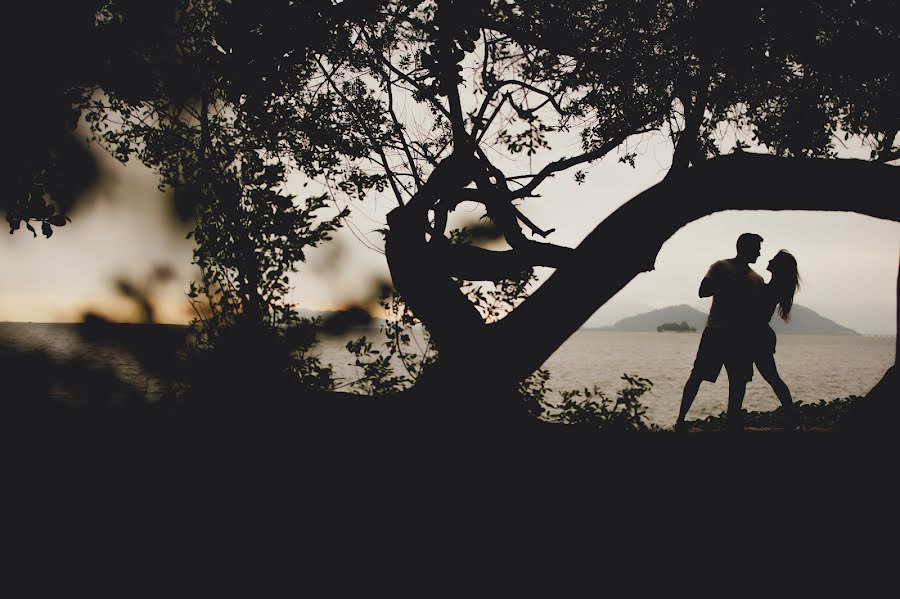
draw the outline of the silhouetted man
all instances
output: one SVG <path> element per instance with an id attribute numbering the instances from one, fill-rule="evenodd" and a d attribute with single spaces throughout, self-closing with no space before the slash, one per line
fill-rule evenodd
<path id="1" fill-rule="evenodd" d="M 745 233 L 739 236 L 736 246 L 737 254 L 734 258 L 718 261 L 711 265 L 699 288 L 699 296 L 713 298 L 706 326 L 703 332 L 691 374 L 684 388 L 680 411 L 675 425 L 676 430 L 683 429 L 685 418 L 696 396 L 702 381 L 715 382 L 724 364 L 729 382 L 728 409 L 728 430 L 739 430 L 743 428 L 741 409 L 747 382 L 752 379 L 753 363 L 750 332 L 753 319 L 753 306 L 765 286 L 765 281 L 748 266 L 760 256 L 762 237 L 752 233 Z"/>

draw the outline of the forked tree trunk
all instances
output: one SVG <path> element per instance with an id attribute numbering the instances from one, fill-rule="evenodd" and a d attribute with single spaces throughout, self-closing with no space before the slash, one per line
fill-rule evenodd
<path id="1" fill-rule="evenodd" d="M 473 394 L 479 385 L 491 380 L 491 388 L 508 388 L 537 369 L 600 307 L 640 273 L 652 270 L 661 245 L 687 223 L 723 210 L 797 210 L 853 212 L 889 220 L 900 220 L 898 204 L 884 201 L 900 184 L 900 168 L 856 160 L 790 159 L 757 154 L 739 153 L 713 159 L 685 171 L 684 175 L 669 178 L 636 196 L 603 221 L 576 249 L 571 262 L 560 268 L 530 297 L 499 323 L 473 330 L 470 322 L 460 324 L 461 335 L 451 340 L 452 350 L 439 358 L 453 367 L 442 369 L 448 388 L 469 388 Z M 401 293 L 417 297 L 411 306 L 415 312 L 432 313 L 442 304 L 449 304 L 446 296 L 431 295 L 424 287 L 416 289 L 415 277 L 406 272 Z M 449 282 L 449 275 L 431 272 L 425 277 L 433 286 L 435 275 Z M 441 319 L 442 334 L 453 336 L 453 327 Z"/>

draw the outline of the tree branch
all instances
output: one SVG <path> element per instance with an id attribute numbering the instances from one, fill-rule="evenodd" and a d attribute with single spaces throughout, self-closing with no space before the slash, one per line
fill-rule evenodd
<path id="1" fill-rule="evenodd" d="M 422 182 L 403 129 L 403 127 L 394 109 L 393 83 L 390 76 L 386 71 L 382 71 L 388 100 L 388 112 L 392 121 L 394 131 L 401 145 L 409 165 L 411 173 L 415 181 L 417 188 L 421 188 Z M 370 38 L 363 30 L 362 34 L 367 43 L 371 46 Z M 383 59 L 390 65 L 390 59 Z M 380 52 L 378 56 L 384 58 Z"/>
<path id="2" fill-rule="evenodd" d="M 397 68 L 385 57 L 379 53 L 378 56 L 379 60 L 392 72 L 399 78 L 412 86 L 414 90 L 421 91 L 421 86 L 407 74 Z M 450 113 L 445 106 L 435 99 L 429 96 L 428 99 L 431 105 L 435 107 L 442 114 L 449 119 L 451 118 Z"/>
<path id="3" fill-rule="evenodd" d="M 594 68 L 603 71 L 610 63 L 604 58 L 612 48 L 608 46 L 596 47 L 591 53 L 587 53 L 584 48 L 573 39 L 556 31 L 545 33 L 527 29 L 519 24 L 506 23 L 493 19 L 488 16 L 482 16 L 478 25 L 483 29 L 494 31 L 503 35 L 521 46 L 530 46 L 552 52 L 558 55 L 564 55 L 579 59 Z M 661 31 L 647 37 L 643 42 L 650 47 L 671 32 Z"/>
<path id="4" fill-rule="evenodd" d="M 380 158 L 388 180 L 396 199 L 401 206 L 405 204 L 397 181 L 382 147 L 374 133 L 369 126 L 365 119 L 365 116 L 361 115 L 355 104 L 351 102 L 339 88 L 333 79 L 332 74 L 328 72 L 318 57 L 316 57 L 316 62 L 332 90 L 335 92 L 357 121 L 363 128 L 368 136 Z"/>
<path id="5" fill-rule="evenodd" d="M 517 277 L 525 270 L 535 266 L 558 268 L 566 264 L 575 251 L 570 248 L 540 242 L 531 242 L 513 250 L 489 250 L 471 245 L 448 245 L 442 250 L 443 266 L 450 275 L 468 281 L 491 281 L 496 282 Z"/>
<path id="6" fill-rule="evenodd" d="M 522 198 L 531 196 L 534 191 L 544 180 L 557 172 L 565 170 L 574 166 L 599 159 L 623 143 L 634 132 L 629 128 L 629 132 L 619 134 L 596 149 L 578 156 L 570 158 L 565 158 L 549 163 L 539 172 L 534 177 L 530 182 L 512 193 L 513 198 Z M 652 115 L 638 127 L 643 127 L 661 117 L 662 113 Z"/>
<path id="7" fill-rule="evenodd" d="M 899 158 L 900 158 L 900 148 L 894 149 L 893 146 L 893 141 L 898 133 L 898 128 L 895 128 L 886 134 L 882 144 L 882 147 L 877 158 L 878 162 L 890 162 Z"/>
<path id="8" fill-rule="evenodd" d="M 494 110 L 492 111 L 491 115 L 483 125 L 483 128 L 480 126 L 484 117 L 482 112 L 479 114 L 475 123 L 476 131 L 480 128 L 481 130 L 476 139 L 477 143 L 480 143 L 494 120 L 501 110 L 504 103 L 508 100 L 508 96 L 504 95 Z M 486 109 L 488 105 L 483 105 L 482 108 Z"/>
<path id="9" fill-rule="evenodd" d="M 441 69 L 440 78 L 440 83 L 443 92 L 448 96 L 449 116 L 453 138 L 454 151 L 462 150 L 470 145 L 471 139 L 466 131 L 457 82 L 457 64 L 449 59 L 452 55 L 449 33 L 452 29 L 452 18 L 446 13 L 449 5 L 444 2 L 438 2 L 437 22 L 441 24 L 440 33 L 437 37 L 437 45 L 440 49 L 440 56 L 437 62 Z"/>
<path id="10" fill-rule="evenodd" d="M 485 91 L 485 97 L 481 104 L 477 113 L 473 120 L 472 136 L 476 138 L 478 144 L 491 122 L 485 123 L 483 131 L 481 128 L 484 121 L 484 116 L 490 103 L 496 92 L 496 88 L 488 84 L 488 65 L 490 58 L 490 49 L 487 31 L 482 31 L 483 43 L 483 53 L 481 69 L 482 85 Z"/>
<path id="11" fill-rule="evenodd" d="M 500 89 L 507 85 L 514 85 L 533 92 L 545 97 L 559 114 L 563 114 L 563 110 L 556 99 L 552 92 L 546 91 L 526 82 L 510 79 L 497 82 L 497 88 Z"/>
<path id="12" fill-rule="evenodd" d="M 786 158 L 742 152 L 712 159 L 689 169 L 680 177 L 667 179 L 636 196 L 603 221 L 576 249 L 571 262 L 560 268 L 533 294 L 514 311 L 492 328 L 486 352 L 504 348 L 506 375 L 518 381 L 535 370 L 601 306 L 639 274 L 653 269 L 656 256 L 664 242 L 685 225 L 704 216 L 725 210 L 803 210 L 853 212 L 887 220 L 900 221 L 896 202 L 884 202 L 885 193 L 900 186 L 900 168 L 866 161 L 850 160 Z M 598 261 L 615 257 L 601 278 L 594 276 Z"/>
<path id="13" fill-rule="evenodd" d="M 388 77 L 386 84 L 388 99 L 388 111 L 393 123 L 395 133 L 400 141 L 404 153 L 407 159 L 410 168 L 410 172 L 413 177 L 418 189 L 422 186 L 422 182 L 408 143 L 407 143 L 403 128 L 395 112 L 392 89 L 392 83 Z"/>
<path id="14" fill-rule="evenodd" d="M 682 93 L 682 101 L 685 112 L 685 126 L 681 133 L 673 155 L 673 161 L 669 171 L 666 176 L 676 176 L 682 173 L 692 163 L 696 163 L 699 153 L 698 138 L 703 121 L 703 116 L 706 108 L 709 83 L 709 63 L 708 59 L 702 59 L 701 63 L 696 96 L 692 101 L 689 93 Z"/>

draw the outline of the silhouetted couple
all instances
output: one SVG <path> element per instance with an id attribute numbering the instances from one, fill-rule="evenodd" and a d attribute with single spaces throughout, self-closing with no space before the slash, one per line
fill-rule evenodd
<path id="1" fill-rule="evenodd" d="M 768 285 L 750 266 L 760 255 L 762 236 L 745 232 L 737 240 L 737 254 L 734 258 L 718 261 L 712 264 L 700 285 L 699 296 L 713 298 L 706 326 L 703 332 L 691 374 L 684 388 L 680 411 L 675 425 L 676 431 L 684 428 L 685 418 L 703 380 L 715 382 L 724 364 L 729 382 L 727 417 L 729 431 L 743 430 L 742 407 L 747 382 L 753 378 L 753 364 L 773 389 L 784 408 L 786 428 L 793 429 L 799 425 L 798 412 L 787 386 L 778 374 L 774 359 L 776 336 L 769 323 L 777 306 L 784 322 L 789 320 L 795 292 L 800 287 L 796 259 L 784 250 L 779 251 L 766 267 L 773 274 Z"/>

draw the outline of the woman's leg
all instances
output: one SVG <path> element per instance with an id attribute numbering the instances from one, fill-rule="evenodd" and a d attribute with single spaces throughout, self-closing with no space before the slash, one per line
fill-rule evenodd
<path id="1" fill-rule="evenodd" d="M 778 373 L 773 354 L 768 354 L 757 359 L 756 364 L 758 370 L 765 380 L 769 383 L 784 408 L 793 408 L 793 401 L 789 389 Z"/>
<path id="2" fill-rule="evenodd" d="M 767 354 L 756 359 L 756 365 L 758 370 L 765 380 L 769 383 L 783 407 L 788 420 L 788 426 L 793 427 L 799 425 L 797 409 L 794 403 L 789 389 L 779 375 L 774 359 L 774 354 Z"/>

